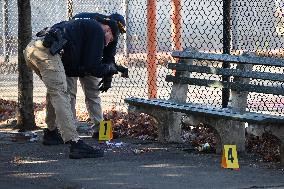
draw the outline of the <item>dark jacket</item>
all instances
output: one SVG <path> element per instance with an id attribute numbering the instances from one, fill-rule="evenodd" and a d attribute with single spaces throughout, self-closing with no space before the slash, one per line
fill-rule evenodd
<path id="1" fill-rule="evenodd" d="M 103 53 L 102 59 L 102 63 L 107 63 L 107 64 L 111 63 L 115 63 L 116 47 L 117 49 L 118 38 L 116 38 L 104 48 Z M 95 21 L 97 17 L 104 18 L 108 18 L 108 16 L 102 14 L 96 13 L 90 13 L 85 12 L 77 14 L 72 18 L 76 20 L 85 19 L 95 19 Z"/>
<path id="2" fill-rule="evenodd" d="M 110 69 L 109 65 L 105 64 L 102 64 L 102 58 L 104 47 L 104 32 L 100 24 L 94 20 L 86 19 L 81 19 L 77 20 L 65 21 L 54 25 L 51 29 L 60 29 L 64 38 L 69 42 L 63 47 L 64 52 L 62 57 L 62 61 L 65 69 L 66 75 L 70 77 L 82 77 L 87 75 L 91 75 L 97 77 L 103 77 L 109 75 Z"/>

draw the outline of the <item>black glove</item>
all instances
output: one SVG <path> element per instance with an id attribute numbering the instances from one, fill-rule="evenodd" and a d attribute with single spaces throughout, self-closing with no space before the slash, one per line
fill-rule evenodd
<path id="1" fill-rule="evenodd" d="M 121 76 L 121 77 L 125 78 L 129 78 L 128 72 L 128 68 L 118 65 L 116 66 L 119 73 L 120 71 L 122 73 Z"/>
<path id="2" fill-rule="evenodd" d="M 107 92 L 108 89 L 111 88 L 112 76 L 108 76 L 110 77 L 103 77 L 103 79 L 99 82 L 98 87 L 99 85 L 99 91 L 103 92 Z"/>
<path id="3" fill-rule="evenodd" d="M 113 63 L 109 64 L 108 63 L 109 69 L 108 78 L 110 76 L 111 77 L 113 75 L 118 73 L 117 66 Z"/>

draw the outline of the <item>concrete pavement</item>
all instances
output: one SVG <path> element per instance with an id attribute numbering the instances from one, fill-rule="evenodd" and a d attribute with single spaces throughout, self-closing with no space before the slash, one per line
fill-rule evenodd
<path id="1" fill-rule="evenodd" d="M 203 154 L 192 149 L 189 144 L 163 144 L 151 141 L 143 141 L 131 139 L 115 139 L 110 145 L 103 144 L 99 144 L 91 138 L 84 138 L 88 143 L 105 149 L 105 157 L 96 159 L 89 159 L 73 160 L 68 158 L 68 145 L 52 146 L 44 146 L 39 142 L 16 142 L 2 141 L 0 144 L 0 188 L 19 189 L 25 188 L 34 189 L 38 188 L 47 189 L 93 189 L 161 189 L 208 188 L 225 189 L 266 188 L 284 188 L 284 170 L 276 164 L 260 162 L 256 156 L 250 155 L 240 155 L 239 159 L 240 167 L 239 171 L 224 169 L 220 167 L 221 156 L 214 154 Z"/>

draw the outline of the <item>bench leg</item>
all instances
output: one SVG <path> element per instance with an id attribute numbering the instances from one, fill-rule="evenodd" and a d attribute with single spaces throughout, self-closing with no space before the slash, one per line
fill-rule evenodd
<path id="1" fill-rule="evenodd" d="M 168 116 L 166 111 L 160 111 L 159 109 L 158 113 L 156 109 L 156 111 L 152 111 L 151 109 L 150 115 L 152 115 L 157 121 L 158 137 L 158 141 L 161 142 L 167 142 L 169 137 L 168 122 Z"/>
<path id="2" fill-rule="evenodd" d="M 168 136 L 167 141 L 170 142 L 182 142 L 181 137 L 181 125 L 182 113 L 174 112 L 167 112 L 167 120 L 165 124 L 166 126 L 165 130 L 166 128 L 168 131 Z"/>
<path id="3" fill-rule="evenodd" d="M 217 153 L 221 153 L 224 145 L 236 145 L 237 147 L 237 151 L 243 153 L 241 152 L 245 152 L 245 123 L 236 121 L 226 120 L 222 120 L 218 119 L 220 120 L 216 120 L 213 127 L 215 128 L 220 136 L 220 142 L 216 149 Z"/>
<path id="4" fill-rule="evenodd" d="M 181 120 L 182 116 L 181 113 L 171 112 L 173 111 L 159 110 L 151 110 L 151 112 L 148 111 L 149 115 L 151 115 L 156 118 L 156 119 L 158 123 L 158 141 L 163 142 L 181 142 Z"/>

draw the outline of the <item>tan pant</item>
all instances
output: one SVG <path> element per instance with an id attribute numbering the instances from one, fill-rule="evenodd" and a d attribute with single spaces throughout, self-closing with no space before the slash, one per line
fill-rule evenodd
<path id="1" fill-rule="evenodd" d="M 61 59 L 59 55 L 54 56 L 50 54 L 49 49 L 44 47 L 41 40 L 32 40 L 28 45 L 24 51 L 24 55 L 28 66 L 32 68 L 41 78 L 45 85 L 47 89 L 47 93 L 46 97 L 47 107 L 46 122 L 49 130 L 54 130 L 57 124 L 62 137 L 65 142 L 71 140 L 75 141 L 79 140 L 78 134 L 75 128 L 75 122 L 72 115 L 71 107 L 70 102 L 70 98 L 67 91 L 67 84 L 66 77 L 63 65 Z"/>
<path id="2" fill-rule="evenodd" d="M 100 124 L 99 123 L 103 118 L 100 95 L 99 87 L 98 85 L 101 79 L 93 76 L 86 76 L 84 77 L 80 77 L 79 79 L 83 90 L 85 95 L 85 102 L 87 110 L 88 110 L 89 116 L 92 122 L 96 125 Z M 71 100 L 71 106 L 75 119 L 76 117 L 76 113 L 75 106 L 76 102 L 77 84 L 78 77 L 67 77 L 68 90 Z"/>

